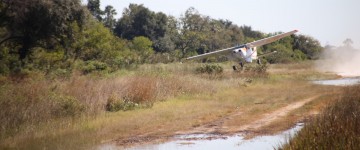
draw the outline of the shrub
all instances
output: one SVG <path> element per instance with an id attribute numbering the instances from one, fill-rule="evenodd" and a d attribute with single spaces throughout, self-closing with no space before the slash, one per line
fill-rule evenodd
<path id="1" fill-rule="evenodd" d="M 108 68 L 107 64 L 99 61 L 86 61 L 84 66 L 81 67 L 81 72 L 82 70 L 83 74 L 87 74 L 95 71 L 103 71 L 107 69 Z"/>
<path id="2" fill-rule="evenodd" d="M 52 112 L 54 116 L 63 117 L 72 117 L 81 115 L 81 113 L 85 111 L 85 107 L 80 101 L 75 98 L 70 96 L 66 96 L 53 94 L 51 98 L 54 102 L 55 100 L 55 105 Z"/>
<path id="3" fill-rule="evenodd" d="M 46 76 L 47 79 L 54 79 L 52 80 L 59 79 L 69 79 L 71 77 L 72 71 L 73 70 L 68 69 L 64 69 L 58 68 L 52 71 L 47 73 Z"/>
<path id="4" fill-rule="evenodd" d="M 121 110 L 125 111 L 128 110 L 132 110 L 136 108 L 145 108 L 152 107 L 155 100 L 161 96 L 159 90 L 166 90 L 164 89 L 158 89 L 161 85 L 165 84 L 157 77 L 135 77 L 133 78 L 129 78 L 127 82 L 126 86 L 124 86 L 123 92 L 120 92 L 120 96 L 118 96 L 114 94 L 110 96 L 107 100 L 105 108 L 108 111 L 117 111 Z"/>
<path id="5" fill-rule="evenodd" d="M 223 69 L 220 65 L 214 64 L 206 64 L 204 65 L 203 65 L 199 67 L 196 68 L 195 72 L 201 74 L 205 73 L 208 74 L 219 74 L 223 73 Z"/>
<path id="6" fill-rule="evenodd" d="M 267 63 L 265 63 L 260 65 L 256 64 L 248 64 L 244 65 L 244 67 L 242 71 L 237 71 L 233 74 L 235 74 L 239 77 L 243 77 L 258 78 L 264 78 L 268 77 L 268 75 L 267 71 L 268 67 Z"/>
<path id="7" fill-rule="evenodd" d="M 8 67 L 5 65 L 7 64 L 5 64 L 0 61 L 0 75 L 5 75 L 9 73 L 10 71 Z"/>
<path id="8" fill-rule="evenodd" d="M 265 62 L 265 64 L 257 65 L 245 65 L 244 73 L 245 72 L 249 72 L 259 74 L 265 74 L 268 68 L 268 66 Z"/>
<path id="9" fill-rule="evenodd" d="M 139 104 L 133 102 L 125 98 L 124 99 L 120 99 L 115 96 L 111 95 L 108 99 L 105 107 L 106 111 L 114 112 L 118 111 L 123 110 L 123 111 L 132 110 L 139 106 Z"/>
<path id="10" fill-rule="evenodd" d="M 158 78 L 154 77 L 139 77 L 130 79 L 128 84 L 129 86 L 127 88 L 125 96 L 124 94 L 124 99 L 127 101 L 131 101 L 135 103 L 141 104 L 152 105 L 152 104 L 155 100 L 157 95 L 157 87 Z"/>

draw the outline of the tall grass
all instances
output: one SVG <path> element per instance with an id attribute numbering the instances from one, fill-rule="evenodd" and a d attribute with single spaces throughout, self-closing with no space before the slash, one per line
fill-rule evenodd
<path id="1" fill-rule="evenodd" d="M 283 147 L 285 149 L 360 149 L 360 93 L 360 86 L 354 86 L 352 87 L 346 87 L 343 94 L 336 97 L 334 99 L 335 102 L 324 110 L 320 115 L 310 120 L 298 134 Z"/>
<path id="2" fill-rule="evenodd" d="M 27 131 L 31 130 L 35 124 L 37 124 L 40 122 L 49 122 L 54 119 L 59 118 L 71 116 L 75 116 L 81 113 L 84 109 L 83 105 L 77 100 L 74 97 L 61 95 L 53 92 L 53 87 L 48 81 L 42 80 L 38 80 L 30 79 L 18 83 L 16 82 L 14 83 L 10 81 L 5 83 L 0 86 L 0 111 L 1 109 L 0 118 L 0 133 L 1 139 L 18 132 Z"/>
<path id="3" fill-rule="evenodd" d="M 149 129 L 158 128 L 151 125 L 145 125 L 148 121 L 155 125 L 167 123 L 169 130 L 178 129 L 181 122 L 183 128 L 188 127 L 189 121 L 194 123 L 197 117 L 202 117 L 205 122 L 232 111 L 235 107 L 240 106 L 245 109 L 256 101 L 266 102 L 272 105 L 273 101 L 278 100 L 285 104 L 291 99 L 295 99 L 296 95 L 305 96 L 296 89 L 288 88 L 300 82 L 272 83 L 272 79 L 263 68 L 245 69 L 241 72 L 233 72 L 230 64 L 217 64 L 225 69 L 219 74 L 196 73 L 196 68 L 202 64 L 167 64 L 143 65 L 135 70 L 121 70 L 117 73 L 101 75 L 95 74 L 81 75 L 75 73 L 65 78 L 49 78 L 40 73 L 28 76 L 18 80 L 4 77 L 0 78 L 0 149 L 2 145 L 10 145 L 7 143 L 3 144 L 3 140 L 12 142 L 12 137 L 19 137 L 36 141 L 35 137 L 46 139 L 50 134 L 54 137 L 66 137 L 58 132 L 82 133 L 82 122 L 85 128 L 104 128 L 109 125 L 107 134 L 120 130 L 118 134 L 131 135 L 137 130 L 145 132 Z M 113 121 L 109 121 L 103 124 L 95 122 L 99 120 L 107 120 L 105 116 L 112 116 L 123 115 L 127 117 L 118 117 Z M 152 111 L 162 111 L 149 109 L 129 111 L 135 109 L 152 107 L 159 108 L 168 107 L 164 113 L 157 113 Z M 186 108 L 177 107 L 177 113 L 172 113 L 174 108 L 170 105 L 176 103 L 187 103 Z M 36 133 L 44 126 L 52 133 L 45 131 L 40 135 Z M 195 100 L 192 102 L 185 102 L 177 99 Z M 123 110 L 128 112 L 111 113 L 113 111 L 121 111 Z M 160 123 L 152 118 L 163 119 Z M 175 118 L 180 113 L 185 116 Z M 287 91 L 287 93 L 280 93 L 276 91 Z M 307 87 L 299 87 L 301 91 L 306 88 Z M 19 140 L 12 143 L 19 143 L 23 141 Z M 263 108 L 264 104 L 256 106 Z M 149 118 L 148 113 L 154 115 Z M 246 86 L 253 83 L 255 86 Z M 177 101 L 172 103 L 169 99 Z M 117 123 L 125 121 L 130 123 Z M 96 123 L 85 123 L 87 121 Z M 133 114 L 138 114 L 134 118 Z M 204 104 L 208 107 L 203 108 Z"/>
<path id="4" fill-rule="evenodd" d="M 38 73 L 17 79 L 2 77 L 0 83 L 0 140 L 13 136 L 18 133 L 31 132 L 35 132 L 36 126 L 59 119 L 68 118 L 71 120 L 78 117 L 93 117 L 108 111 L 114 111 L 134 109 L 137 107 L 151 107 L 155 102 L 165 100 L 177 96 L 186 94 L 209 93 L 215 92 L 218 87 L 211 82 L 204 79 L 198 78 L 191 74 L 185 75 L 173 72 L 183 72 L 182 68 L 172 70 L 173 73 L 169 74 L 166 68 L 162 70 L 153 69 L 137 71 L 129 75 L 104 78 L 94 77 L 90 75 L 86 76 L 75 74 L 68 78 L 55 78 L 48 79 L 44 74 Z"/>

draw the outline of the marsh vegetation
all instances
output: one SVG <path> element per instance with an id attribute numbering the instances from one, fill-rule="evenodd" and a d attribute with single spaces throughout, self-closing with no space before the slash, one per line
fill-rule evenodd
<path id="1" fill-rule="evenodd" d="M 228 123 L 229 126 L 235 126 L 240 123 L 250 122 L 264 113 L 275 110 L 288 104 L 323 92 L 330 96 L 333 88 L 325 89 L 320 86 L 310 84 L 307 80 L 333 76 L 319 73 L 309 68 L 310 63 L 279 65 L 270 66 L 269 71 L 259 76 L 252 76 L 258 69 L 245 70 L 241 72 L 233 72 L 228 64 L 215 64 L 224 69 L 222 73 L 200 73 L 196 70 L 204 65 L 190 63 L 174 64 L 141 65 L 137 70 L 124 70 L 111 74 L 100 75 L 96 73 L 87 75 L 73 74 L 66 78 L 47 78 L 46 74 L 34 73 L 20 78 L 8 77 L 2 77 L 0 94 L 1 100 L 1 148 L 29 148 L 37 149 L 47 147 L 57 149 L 72 148 L 82 148 L 98 144 L 102 141 L 121 141 L 125 143 L 135 137 L 165 137 L 173 134 L 177 131 L 186 130 L 211 122 L 239 110 L 243 111 L 243 116 Z M 323 102 L 319 99 L 312 102 L 312 104 L 293 113 L 281 121 L 277 121 L 277 125 L 270 124 L 263 130 L 270 133 L 283 130 L 292 126 L 292 122 L 301 118 L 306 111 L 317 110 Z"/>
<path id="2" fill-rule="evenodd" d="M 360 149 L 360 141 L 359 137 L 360 131 L 359 124 L 360 126 L 360 121 L 359 117 L 360 113 L 360 85 L 355 86 L 345 87 L 339 95 L 332 97 L 328 99 L 331 103 L 318 115 L 309 119 L 306 123 L 303 129 L 291 139 L 288 143 L 283 146 L 283 149 Z"/>

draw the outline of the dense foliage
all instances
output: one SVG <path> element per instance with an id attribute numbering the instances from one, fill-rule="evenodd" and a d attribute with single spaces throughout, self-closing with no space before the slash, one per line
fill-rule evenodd
<path id="1" fill-rule="evenodd" d="M 33 70 L 40 70 L 50 73 L 54 71 L 66 73 L 74 69 L 81 70 L 85 73 L 96 71 L 110 72 L 122 68 L 134 67 L 142 63 L 166 63 L 180 60 L 186 57 L 236 45 L 236 44 L 249 42 L 273 35 L 278 33 L 268 34 L 253 30 L 250 26 L 239 26 L 228 20 L 216 19 L 201 14 L 194 8 L 189 8 L 182 16 L 178 18 L 159 12 L 154 12 L 142 5 L 132 4 L 122 12 L 121 18 L 115 19 L 116 11 L 112 6 L 106 6 L 104 11 L 100 9 L 100 0 L 89 0 L 87 6 L 82 6 L 79 0 L 0 0 L 0 74 L 21 73 Z M 302 35 L 294 35 L 258 49 L 260 53 L 278 50 L 279 54 L 264 58 L 271 63 L 284 63 L 309 59 L 317 59 L 322 48 L 317 40 L 311 37 Z M 225 61 L 226 57 L 213 57 L 201 61 Z"/>

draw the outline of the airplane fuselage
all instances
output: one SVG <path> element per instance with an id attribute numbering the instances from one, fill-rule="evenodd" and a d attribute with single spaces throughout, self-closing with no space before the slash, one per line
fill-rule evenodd
<path id="1" fill-rule="evenodd" d="M 234 60 L 239 60 L 237 59 L 243 60 L 248 63 L 250 63 L 253 61 L 251 60 L 257 59 L 257 52 L 256 47 L 252 48 L 249 48 L 244 47 L 236 49 L 235 49 L 231 55 L 228 55 L 231 57 L 228 57 L 229 59 Z"/>

